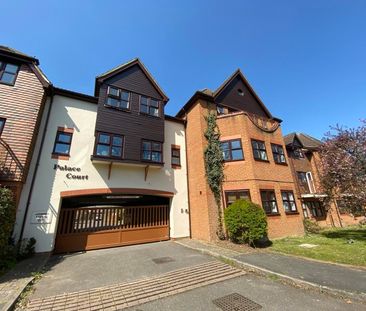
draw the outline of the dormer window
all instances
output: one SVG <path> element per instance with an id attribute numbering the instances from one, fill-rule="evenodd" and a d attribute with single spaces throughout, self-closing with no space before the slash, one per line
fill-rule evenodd
<path id="1" fill-rule="evenodd" d="M 125 91 L 111 86 L 108 86 L 107 95 L 106 105 L 112 107 L 120 109 L 128 110 L 130 107 L 130 102 L 129 104 L 130 96 L 130 92 Z"/>
<path id="2" fill-rule="evenodd" d="M 299 148 L 295 149 L 294 148 L 293 154 L 296 159 L 304 159 L 305 156 L 304 155 L 303 151 Z"/>
<path id="3" fill-rule="evenodd" d="M 17 75 L 17 74 L 19 70 L 19 66 L 17 65 L 12 64 L 0 61 L 0 83 L 11 85 L 14 85 Z"/>
<path id="4" fill-rule="evenodd" d="M 153 116 L 159 117 L 159 113 L 160 103 L 158 100 L 144 96 L 141 95 L 140 98 L 140 112 L 146 114 Z"/>
<path id="5" fill-rule="evenodd" d="M 217 114 L 220 115 L 226 114 L 225 113 L 225 108 L 222 106 L 217 105 Z"/>

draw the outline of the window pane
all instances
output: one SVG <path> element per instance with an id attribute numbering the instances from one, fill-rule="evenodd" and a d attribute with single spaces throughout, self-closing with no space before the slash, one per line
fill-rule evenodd
<path id="1" fill-rule="evenodd" d="M 119 89 L 113 87 L 109 87 L 108 90 L 108 94 L 111 95 L 115 96 L 119 96 Z"/>
<path id="2" fill-rule="evenodd" d="M 258 145 L 257 141 L 252 141 L 252 145 L 254 149 L 258 149 Z"/>
<path id="3" fill-rule="evenodd" d="M 124 101 L 122 100 L 118 103 L 120 104 L 120 108 L 127 109 L 129 109 L 129 102 L 128 101 Z"/>
<path id="4" fill-rule="evenodd" d="M 239 194 L 239 198 L 242 199 L 248 199 L 249 201 L 249 193 L 247 192 L 240 192 Z"/>
<path id="5" fill-rule="evenodd" d="M 180 155 L 180 151 L 176 149 L 173 149 L 172 151 L 172 155 L 176 157 L 179 157 Z"/>
<path id="6" fill-rule="evenodd" d="M 159 102 L 157 100 L 151 99 L 150 100 L 150 106 L 153 107 L 158 108 L 159 106 Z"/>
<path id="7" fill-rule="evenodd" d="M 288 192 L 288 194 L 289 200 L 294 201 L 294 197 L 292 192 Z"/>
<path id="8" fill-rule="evenodd" d="M 5 68 L 5 70 L 6 72 L 16 74 L 18 69 L 18 66 L 16 65 L 11 64 L 7 64 Z"/>
<path id="9" fill-rule="evenodd" d="M 144 113 L 148 114 L 148 107 L 144 105 L 141 105 L 140 107 L 140 111 Z"/>
<path id="10" fill-rule="evenodd" d="M 296 204 L 294 202 L 290 202 L 291 210 L 292 211 L 296 211 Z"/>
<path id="11" fill-rule="evenodd" d="M 151 160 L 155 162 L 161 162 L 161 153 L 159 152 L 152 152 L 152 156 Z"/>
<path id="12" fill-rule="evenodd" d="M 97 146 L 97 150 L 96 151 L 97 155 L 102 156 L 109 156 L 109 146 L 104 145 L 100 145 L 98 144 Z"/>
<path id="13" fill-rule="evenodd" d="M 119 147 L 112 146 L 111 154 L 112 156 L 116 156 L 120 157 L 122 154 L 122 149 L 123 148 Z"/>
<path id="14" fill-rule="evenodd" d="M 143 150 L 151 150 L 151 143 L 149 142 L 143 142 Z"/>
<path id="15" fill-rule="evenodd" d="M 277 206 L 276 202 L 271 202 L 271 209 L 272 213 L 277 213 L 278 211 L 277 210 Z"/>
<path id="16" fill-rule="evenodd" d="M 275 196 L 274 192 L 270 191 L 268 193 L 269 200 L 273 200 L 274 201 L 275 200 Z"/>
<path id="17" fill-rule="evenodd" d="M 254 150 L 254 156 L 256 159 L 260 159 L 260 151 L 256 150 Z"/>
<path id="18" fill-rule="evenodd" d="M 241 149 L 237 150 L 233 150 L 232 153 L 232 159 L 235 160 L 242 160 L 243 158 L 243 153 Z"/>
<path id="19" fill-rule="evenodd" d="M 241 148 L 241 145 L 239 140 L 233 140 L 235 141 L 231 141 L 231 145 L 232 149 L 236 149 Z"/>
<path id="20" fill-rule="evenodd" d="M 172 164 L 179 165 L 180 165 L 180 159 L 176 157 L 172 157 Z"/>
<path id="21" fill-rule="evenodd" d="M 109 105 L 115 107 L 119 107 L 120 105 L 120 101 L 114 98 L 112 98 L 108 97 L 107 100 L 107 105 Z"/>
<path id="22" fill-rule="evenodd" d="M 232 203 L 236 201 L 237 197 L 236 199 L 236 194 L 232 194 L 228 195 L 228 203 Z"/>
<path id="23" fill-rule="evenodd" d="M 289 204 L 286 200 L 284 203 L 283 201 L 283 204 L 285 211 L 289 211 L 289 209 L 290 211 Z"/>
<path id="24" fill-rule="evenodd" d="M 121 99 L 125 101 L 128 101 L 129 99 L 129 92 L 122 91 L 121 94 Z"/>
<path id="25" fill-rule="evenodd" d="M 58 142 L 70 143 L 71 141 L 71 135 L 60 133 L 58 135 Z"/>
<path id="26" fill-rule="evenodd" d="M 161 144 L 159 143 L 153 143 L 152 146 L 152 150 L 156 151 L 160 151 L 161 149 Z"/>
<path id="27" fill-rule="evenodd" d="M 149 113 L 149 114 L 155 116 L 159 116 L 159 110 L 157 108 L 151 107 L 150 106 Z"/>
<path id="28" fill-rule="evenodd" d="M 9 73 L 4 73 L 1 79 L 1 81 L 6 83 L 13 84 L 15 80 L 15 74 Z"/>
<path id="29" fill-rule="evenodd" d="M 150 160 L 151 158 L 151 152 L 149 151 L 143 151 L 142 158 L 145 160 Z"/>
<path id="30" fill-rule="evenodd" d="M 223 157 L 224 161 L 230 160 L 230 151 L 229 150 L 225 150 L 224 152 L 223 150 Z"/>
<path id="31" fill-rule="evenodd" d="M 229 148 L 229 143 L 227 142 L 222 142 L 221 145 L 221 149 L 224 150 L 228 150 Z"/>
<path id="32" fill-rule="evenodd" d="M 282 192 L 282 200 L 287 200 L 287 193 L 286 192 Z"/>
<path id="33" fill-rule="evenodd" d="M 140 100 L 140 104 L 143 105 L 147 106 L 148 104 L 148 98 L 143 96 L 141 96 Z"/>
<path id="34" fill-rule="evenodd" d="M 122 137 L 114 136 L 112 141 L 112 145 L 117 146 L 122 146 Z"/>
<path id="35" fill-rule="evenodd" d="M 265 144 L 262 142 L 258 142 L 258 146 L 260 150 L 261 149 L 264 150 L 265 148 Z"/>
<path id="36" fill-rule="evenodd" d="M 267 155 L 265 151 L 260 151 L 260 158 L 263 160 L 267 160 Z"/>
<path id="37" fill-rule="evenodd" d="M 70 149 L 70 145 L 69 144 L 57 143 L 55 146 L 55 153 L 64 154 L 69 154 Z"/>
<path id="38" fill-rule="evenodd" d="M 110 136 L 105 134 L 100 134 L 99 137 L 99 143 L 108 144 L 110 144 Z"/>

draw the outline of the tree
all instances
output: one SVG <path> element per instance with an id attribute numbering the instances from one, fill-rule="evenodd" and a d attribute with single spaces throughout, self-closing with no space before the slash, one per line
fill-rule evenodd
<path id="1" fill-rule="evenodd" d="M 206 178 L 210 188 L 213 193 L 218 210 L 218 226 L 216 234 L 221 239 L 225 238 L 222 221 L 221 194 L 222 185 L 224 178 L 224 164 L 220 140 L 220 133 L 216 121 L 216 113 L 210 112 L 206 117 L 207 127 L 205 131 L 204 135 L 207 141 L 207 145 L 204 151 L 205 167 Z"/>
<path id="2" fill-rule="evenodd" d="M 324 142 L 320 148 L 320 158 L 321 162 L 320 179 L 322 188 L 327 195 L 326 200 L 342 199 L 345 204 L 347 211 L 356 215 L 362 214 L 365 215 L 366 199 L 366 123 L 364 119 L 360 126 L 355 128 L 346 128 L 339 126 L 334 127 L 332 132 L 327 133 Z"/>
<path id="3" fill-rule="evenodd" d="M 7 246 L 12 233 L 15 222 L 16 210 L 13 194 L 11 190 L 0 186 L 0 256 L 4 252 Z"/>

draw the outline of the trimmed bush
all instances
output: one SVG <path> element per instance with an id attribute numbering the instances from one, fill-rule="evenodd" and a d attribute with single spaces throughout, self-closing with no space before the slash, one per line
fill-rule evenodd
<path id="1" fill-rule="evenodd" d="M 236 243 L 242 244 L 246 243 L 253 246 L 259 241 L 267 238 L 267 219 L 264 211 L 261 206 L 246 200 L 241 199 L 236 201 L 225 210 L 224 215 L 225 224 L 229 235 L 229 239 Z"/>

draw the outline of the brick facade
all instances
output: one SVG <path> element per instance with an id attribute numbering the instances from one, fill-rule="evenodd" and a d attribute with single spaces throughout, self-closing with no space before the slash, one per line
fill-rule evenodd
<path id="1" fill-rule="evenodd" d="M 224 192 L 231 190 L 249 190 L 252 201 L 261 205 L 260 189 L 270 189 L 275 191 L 279 214 L 274 216 L 268 216 L 269 238 L 275 238 L 294 235 L 300 235 L 304 234 L 300 201 L 296 201 L 298 213 L 294 214 L 286 214 L 283 207 L 281 195 L 281 190 L 292 190 L 297 198 L 296 191 L 290 167 L 286 165 L 275 164 L 272 156 L 271 143 L 279 144 L 285 147 L 280 126 L 272 133 L 268 133 L 256 127 L 245 112 L 218 116 L 217 122 L 221 135 L 221 140 L 237 139 L 241 140 L 244 157 L 242 161 L 227 162 L 224 169 L 225 179 L 223 186 L 223 205 L 226 206 Z M 204 132 L 206 128 L 206 122 L 204 117 L 211 110 L 216 110 L 215 105 L 203 100 L 198 100 L 186 115 L 187 127 L 186 126 L 188 166 L 188 177 L 190 193 L 191 229 L 193 238 L 208 240 L 216 239 L 217 220 L 218 214 L 212 193 L 206 181 L 203 156 L 206 143 Z M 254 160 L 251 142 L 251 138 L 265 141 L 269 162 L 262 162 Z"/>

